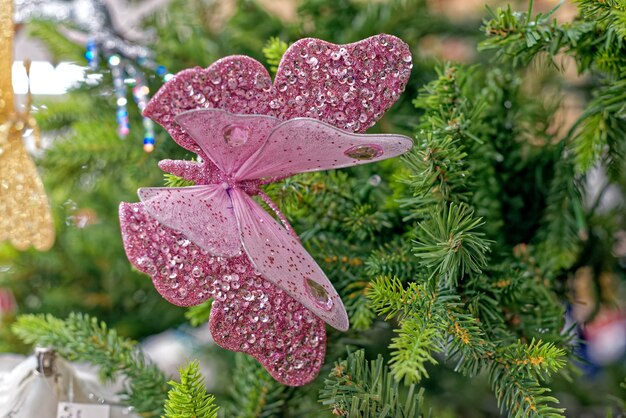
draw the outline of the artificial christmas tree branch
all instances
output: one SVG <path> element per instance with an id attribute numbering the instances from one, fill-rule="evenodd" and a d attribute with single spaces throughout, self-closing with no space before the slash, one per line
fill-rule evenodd
<path id="1" fill-rule="evenodd" d="M 381 417 L 406 418 L 411 417 L 416 418 L 424 416 L 424 408 L 423 389 L 418 390 L 414 385 L 410 385 L 407 392 L 402 391 L 402 385 L 392 378 L 392 374 L 385 367 L 383 358 L 380 356 L 372 361 L 365 359 L 363 349 L 349 354 L 347 358 L 337 363 L 324 383 L 324 388 L 320 390 L 320 402 L 332 411 L 333 415 L 340 416 L 370 418 Z"/>
<path id="2" fill-rule="evenodd" d="M 539 54 L 547 55 L 552 61 L 559 52 L 564 52 L 575 59 L 580 72 L 593 73 L 601 78 L 601 84 L 594 90 L 594 97 L 585 111 L 570 130 L 567 139 L 571 140 L 578 173 L 584 173 L 602 158 L 608 166 L 614 179 L 619 178 L 622 170 L 618 162 L 624 153 L 622 139 L 626 131 L 626 124 L 620 114 L 625 99 L 626 43 L 626 20 L 623 1 L 580 0 L 579 5 L 580 19 L 571 23 L 560 25 L 550 17 L 554 13 L 538 14 L 532 21 L 529 16 L 514 13 L 510 8 L 491 11 L 492 19 L 485 22 L 484 29 L 489 38 L 481 43 L 482 50 L 495 50 L 498 60 L 511 59 L 512 65 L 527 65 Z M 608 153 L 602 152 L 608 146 Z"/>
<path id="3" fill-rule="evenodd" d="M 218 407 L 214 404 L 215 398 L 211 395 L 207 394 L 204 385 L 204 379 L 199 371 L 199 365 L 198 361 L 193 361 L 184 366 L 179 370 L 180 376 L 180 382 L 170 381 L 168 383 L 171 387 L 168 393 L 168 398 L 164 406 L 164 418 L 217 418 L 218 414 Z"/>

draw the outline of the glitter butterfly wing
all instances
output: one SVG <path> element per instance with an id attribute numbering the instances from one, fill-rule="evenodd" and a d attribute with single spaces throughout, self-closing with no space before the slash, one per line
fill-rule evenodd
<path id="1" fill-rule="evenodd" d="M 256 180 L 266 177 L 287 176 L 299 173 L 340 168 L 374 162 L 398 156 L 410 150 L 413 144 L 410 138 L 401 135 L 387 134 L 356 134 L 342 130 L 324 122 L 309 118 L 296 118 L 281 122 L 274 117 L 253 115 L 238 115 L 219 109 L 198 109 L 184 112 L 176 116 L 176 120 L 186 133 L 191 136 L 211 160 L 227 174 L 232 175 L 237 180 Z"/>
<path id="2" fill-rule="evenodd" d="M 358 134 L 350 133 L 315 119 L 305 118 L 296 118 L 284 122 L 274 128 L 264 145 L 242 165 L 235 175 L 238 179 L 244 180 L 278 176 L 287 176 L 299 173 L 340 168 L 374 162 L 398 156 L 410 150 L 413 144 L 410 138 L 400 135 L 388 134 L 384 135 Z"/>
<path id="3" fill-rule="evenodd" d="M 332 326 L 344 332 L 349 327 L 347 314 L 340 297 L 322 270 L 294 236 L 289 233 L 272 217 L 246 194 L 240 190 L 234 189 L 231 194 L 235 213 L 240 229 L 242 242 L 246 253 L 253 264 L 263 275 L 268 280 L 283 289 L 291 296 L 312 312 Z"/>
<path id="4" fill-rule="evenodd" d="M 239 253 L 241 246 L 238 228 L 233 211 L 231 200 L 222 185 L 204 185 L 191 187 L 173 188 L 140 188 L 138 194 L 148 213 L 161 223 L 175 230 L 183 233 L 193 242 L 201 248 L 216 256 L 231 257 Z"/>
<path id="5" fill-rule="evenodd" d="M 137 269 L 152 276 L 155 287 L 164 298 L 178 306 L 193 306 L 213 297 L 209 326 L 215 342 L 224 348 L 253 355 L 273 377 L 284 384 L 298 386 L 308 383 L 316 377 L 324 361 L 325 349 L 325 327 L 324 322 L 280 289 L 259 275 L 245 254 L 229 258 L 209 256 L 182 234 L 163 225 L 148 214 L 143 203 L 121 203 L 120 208 L 124 246 L 131 262 Z"/>

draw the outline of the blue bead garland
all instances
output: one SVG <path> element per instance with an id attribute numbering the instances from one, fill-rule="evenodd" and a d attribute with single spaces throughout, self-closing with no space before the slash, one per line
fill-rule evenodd
<path id="1" fill-rule="evenodd" d="M 135 65 L 154 70 L 155 74 L 165 82 L 174 77 L 164 66 L 155 64 L 149 57 L 141 56 L 130 58 L 104 48 L 104 54 L 106 58 L 106 63 L 110 70 L 113 80 L 114 93 L 116 98 L 116 108 L 117 133 L 123 140 L 130 132 L 130 126 L 126 95 L 128 85 L 132 86 L 133 97 L 139 111 L 142 112 L 146 106 L 149 99 L 149 89 L 144 74 Z M 85 57 L 89 66 L 92 70 L 97 70 L 99 66 L 100 46 L 98 42 L 92 39 L 87 42 L 86 47 Z M 144 133 L 143 145 L 146 152 L 153 151 L 155 143 L 154 123 L 151 119 L 143 117 L 142 122 Z"/>

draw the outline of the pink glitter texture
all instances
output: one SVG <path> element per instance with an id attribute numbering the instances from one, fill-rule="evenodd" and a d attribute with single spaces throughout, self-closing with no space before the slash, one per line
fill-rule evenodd
<path id="1" fill-rule="evenodd" d="M 399 136 L 354 135 L 349 132 L 364 132 L 391 106 L 405 87 L 411 68 L 411 55 L 405 43 L 390 35 L 378 35 L 356 43 L 340 46 L 313 39 L 303 39 L 291 46 L 283 57 L 274 84 L 260 63 L 246 56 L 234 56 L 221 59 L 206 69 L 195 68 L 180 72 L 155 95 L 143 112 L 167 129 L 178 144 L 200 155 L 202 163 L 166 160 L 159 163 L 162 169 L 195 182 L 198 186 L 173 189 L 148 188 L 139 190 L 142 203 L 120 205 L 120 216 L 125 249 L 132 264 L 152 277 L 155 287 L 168 301 L 181 306 L 195 305 L 213 297 L 210 328 L 215 341 L 224 348 L 251 354 L 280 382 L 290 385 L 303 385 L 314 379 L 323 363 L 326 337 L 322 318 L 338 329 L 347 330 L 348 322 L 341 300 L 319 267 L 300 245 L 297 238 L 282 216 L 283 228 L 248 196 L 258 194 L 265 199 L 259 188 L 261 178 L 283 177 L 299 172 L 327 169 L 370 162 L 398 155 L 410 149 L 410 140 Z M 227 111 L 200 110 L 215 108 Z"/>

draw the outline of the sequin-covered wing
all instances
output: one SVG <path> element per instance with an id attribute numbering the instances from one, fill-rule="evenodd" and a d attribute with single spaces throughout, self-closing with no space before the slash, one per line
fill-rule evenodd
<path id="1" fill-rule="evenodd" d="M 364 132 L 375 123 L 398 98 L 407 84 L 412 69 L 412 58 L 408 46 L 400 39 L 391 35 L 381 34 L 351 44 L 337 45 L 313 38 L 301 39 L 292 44 L 282 57 L 274 83 L 261 63 L 247 56 L 229 56 L 217 61 L 206 69 L 198 67 L 181 71 L 163 86 L 149 102 L 143 113 L 166 128 L 175 141 L 187 149 L 200 154 L 202 150 L 188 134 L 174 121 L 174 116 L 187 110 L 207 108 L 219 108 L 238 114 L 271 115 L 283 120 L 299 117 L 312 117 L 351 132 Z"/>
<path id="2" fill-rule="evenodd" d="M 282 289 L 316 315 L 337 329 L 344 331 L 349 327 L 348 317 L 340 297 L 322 270 L 294 236 L 289 233 L 260 206 L 245 193 L 238 189 L 232 189 L 231 196 L 236 217 L 239 225 L 243 247 L 251 262 L 265 278 Z"/>
<path id="3" fill-rule="evenodd" d="M 255 269 L 245 254 L 229 258 L 212 256 L 191 242 L 183 235 L 161 224 L 149 215 L 142 203 L 121 203 L 120 208 L 120 217 L 124 247 L 130 261 L 137 269 L 150 275 L 158 292 L 171 303 L 182 306 L 196 305 L 210 298 L 214 299 L 209 323 L 212 335 L 217 344 L 230 350 L 243 352 L 254 356 L 274 378 L 285 384 L 295 386 L 306 384 L 316 377 L 324 361 L 326 336 L 324 322 L 318 318 L 282 290 L 255 273 Z"/>
<path id="4" fill-rule="evenodd" d="M 232 174 L 254 153 L 264 144 L 273 128 L 281 122 L 272 116 L 233 114 L 220 109 L 198 109 L 181 113 L 174 118 L 196 142 L 213 162 L 228 175 Z"/>
<path id="5" fill-rule="evenodd" d="M 235 177 L 241 180 L 290 175 L 297 173 L 333 169 L 378 161 L 398 156 L 410 150 L 413 144 L 410 138 L 400 135 L 374 135 L 349 133 L 318 120 L 306 118 L 297 118 L 283 122 L 272 131 L 265 145 L 240 168 Z"/>
<path id="6" fill-rule="evenodd" d="M 165 226 L 182 233 L 192 242 L 210 253 L 217 256 L 231 257 L 239 253 L 241 245 L 236 221 L 230 197 L 224 188 L 220 185 L 206 185 L 178 188 L 140 188 L 138 194 L 148 213 Z"/>
<path id="7" fill-rule="evenodd" d="M 136 269 L 150 276 L 157 291 L 170 303 L 180 306 L 192 306 L 197 305 L 212 297 L 214 290 L 214 277 L 221 272 L 221 265 L 207 252 L 194 244 L 184 235 L 161 224 L 148 214 L 142 203 L 126 203 L 122 202 L 119 208 L 120 223 L 123 243 L 125 251 L 130 262 Z"/>
<path id="8" fill-rule="evenodd" d="M 301 39 L 290 46 L 281 59 L 274 84 L 276 93 L 269 105 L 274 115 L 284 120 L 299 117 L 309 117 L 324 121 L 345 130 L 353 132 L 364 132 L 376 122 L 399 97 L 408 82 L 412 66 L 412 58 L 408 45 L 398 38 L 390 35 L 380 34 L 351 44 L 337 45 L 313 38 Z"/>
<path id="9" fill-rule="evenodd" d="M 151 118 L 164 127 L 176 142 L 183 147 L 202 156 L 203 152 L 196 142 L 175 120 L 175 116 L 187 110 L 209 108 L 220 108 L 238 114 L 271 115 L 269 104 L 271 100 L 272 80 L 263 65 L 257 61 L 247 56 L 230 56 L 220 59 L 204 70 L 198 67 L 184 70 L 176 74 L 173 78 L 163 85 L 146 106 L 143 115 Z"/>
<path id="10" fill-rule="evenodd" d="M 279 288 L 261 277 L 238 275 L 240 288 L 233 298 L 228 294 L 225 300 L 215 300 L 212 307 L 209 326 L 214 340 L 221 346 L 229 350 L 245 352 L 255 357 L 275 379 L 287 385 L 298 386 L 308 383 L 316 377 L 324 361 L 326 335 L 324 322 Z"/>

